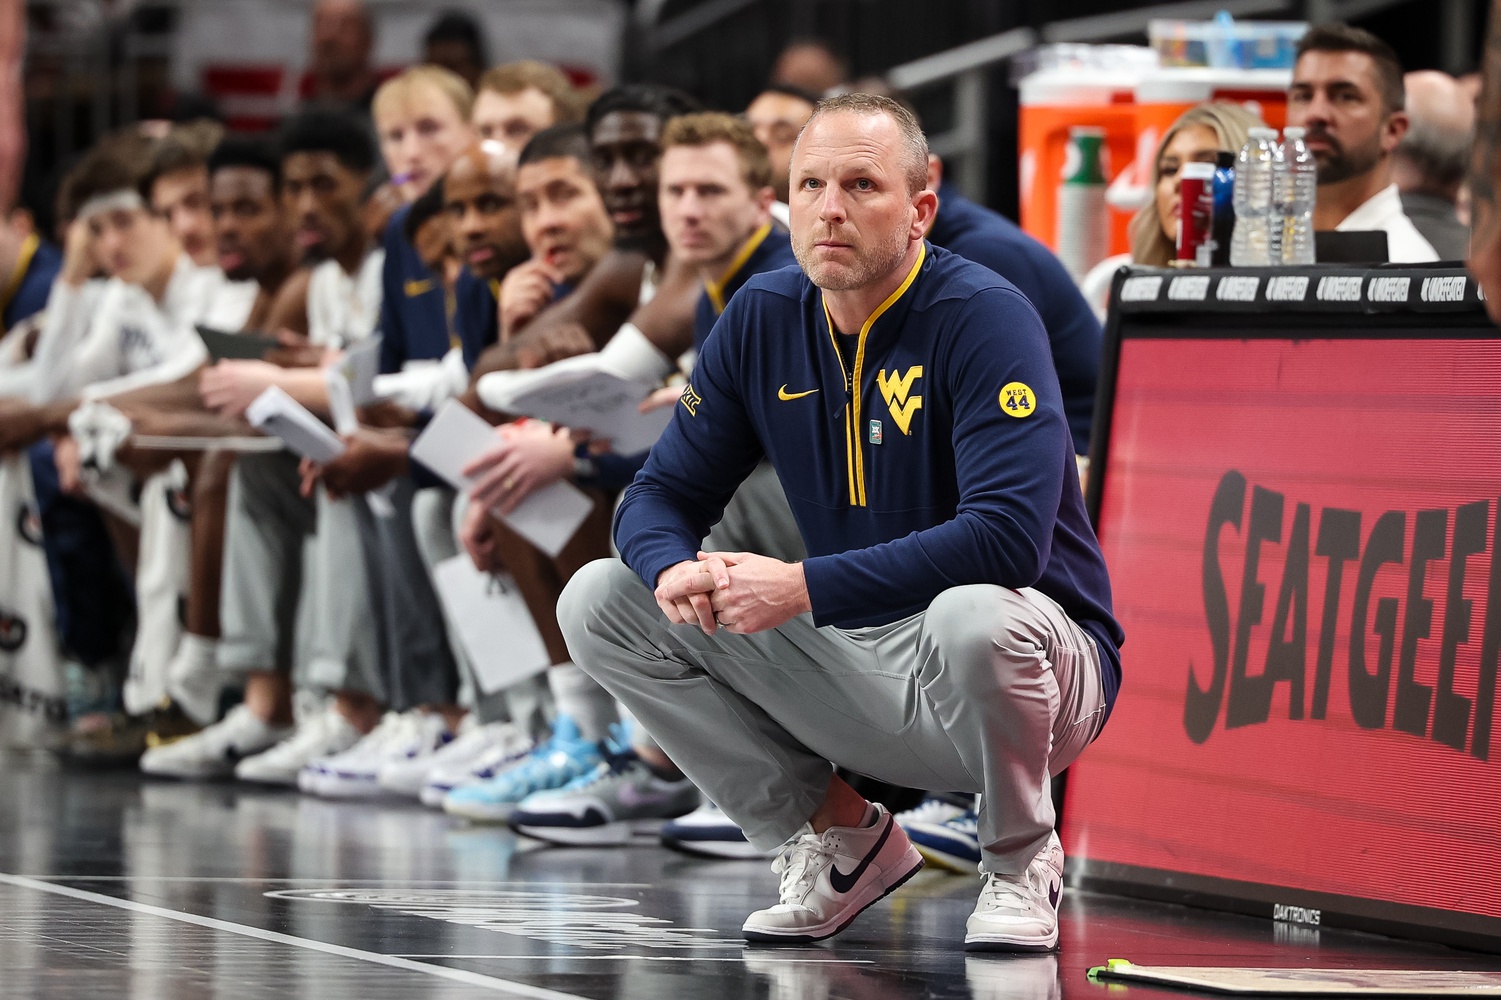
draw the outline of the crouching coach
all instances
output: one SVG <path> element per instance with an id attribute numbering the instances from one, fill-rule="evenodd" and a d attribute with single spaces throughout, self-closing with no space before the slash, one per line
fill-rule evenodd
<path id="1" fill-rule="evenodd" d="M 927 144 L 916 120 L 890 99 L 857 94 L 822 101 L 797 142 L 791 165 L 791 229 L 798 265 L 752 278 L 718 319 L 670 426 L 620 505 L 614 532 L 623 561 L 598 561 L 573 577 L 558 612 L 574 660 L 630 709 L 670 756 L 765 851 L 779 851 L 780 902 L 747 918 L 743 933 L 753 941 L 800 943 L 830 937 L 916 872 L 921 859 L 884 808 L 867 802 L 832 772 L 836 764 L 901 786 L 983 793 L 978 825 L 986 880 L 965 935 L 971 949 L 1043 950 L 1055 947 L 1063 860 L 1048 783 L 1099 734 L 1119 684 L 1122 631 L 1113 617 L 1107 572 L 1081 498 L 1069 430 L 1043 324 L 1027 298 L 997 274 L 924 242 L 938 199 L 926 186 Z M 748 553 L 701 553 L 701 540 L 764 454 L 780 476 L 810 557 L 794 564 Z"/>

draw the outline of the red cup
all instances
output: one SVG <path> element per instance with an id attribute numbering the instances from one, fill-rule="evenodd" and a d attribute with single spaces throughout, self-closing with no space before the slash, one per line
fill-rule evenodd
<path id="1" fill-rule="evenodd" d="M 1192 262 L 1200 266 L 1209 266 L 1213 235 L 1213 182 L 1215 167 L 1213 163 L 1191 162 L 1180 168 L 1179 222 L 1176 257 L 1181 262 Z"/>

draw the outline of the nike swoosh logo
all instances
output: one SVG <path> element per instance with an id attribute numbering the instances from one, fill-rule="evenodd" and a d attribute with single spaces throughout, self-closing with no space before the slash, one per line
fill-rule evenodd
<path id="1" fill-rule="evenodd" d="M 1049 903 L 1056 911 L 1061 893 L 1061 883 L 1056 883 L 1049 889 Z"/>
<path id="2" fill-rule="evenodd" d="M 831 887 L 840 894 L 845 894 L 852 890 L 860 878 L 882 849 L 888 838 L 894 822 L 888 814 L 886 826 L 877 842 L 851 873 L 847 874 L 840 872 L 836 864 L 831 864 L 830 879 Z"/>
<path id="3" fill-rule="evenodd" d="M 788 393 L 786 383 L 778 390 L 778 398 L 782 401 L 790 401 L 806 397 L 820 391 L 819 389 L 810 390 L 794 393 Z"/>

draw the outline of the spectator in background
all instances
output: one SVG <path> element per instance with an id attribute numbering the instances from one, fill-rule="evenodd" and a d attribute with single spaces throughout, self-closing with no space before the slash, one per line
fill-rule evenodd
<path id="1" fill-rule="evenodd" d="M 787 203 L 789 196 L 789 176 L 791 153 L 802 126 L 811 116 L 818 99 L 816 94 L 792 84 L 774 83 L 753 99 L 746 109 L 745 116 L 753 128 L 756 137 L 766 148 L 770 159 L 773 186 L 778 202 Z"/>
<path id="2" fill-rule="evenodd" d="M 477 87 L 480 76 L 488 63 L 482 27 L 471 15 L 462 12 L 450 11 L 439 16 L 425 34 L 422 62 L 448 69 L 463 79 L 473 88 Z"/>
<path id="3" fill-rule="evenodd" d="M 1240 105 L 1227 102 L 1209 102 L 1197 106 L 1182 114 L 1164 134 L 1152 163 L 1152 175 L 1148 188 L 1152 193 L 1151 200 L 1139 210 L 1130 225 L 1130 264 L 1164 267 L 1175 257 L 1179 218 L 1180 171 L 1189 162 L 1214 163 L 1219 151 L 1238 152 L 1248 139 L 1249 129 L 1263 125 L 1258 116 Z M 1125 261 L 1115 260 L 1111 273 Z"/>
<path id="4" fill-rule="evenodd" d="M 1405 78 L 1406 109 L 1411 125 L 1393 155 L 1393 177 L 1400 191 L 1403 210 L 1443 260 L 1463 260 L 1468 250 L 1469 232 L 1455 212 L 1465 175 L 1475 124 L 1474 101 L 1457 79 L 1436 70 L 1408 73 Z"/>
<path id="5" fill-rule="evenodd" d="M 1501 217 L 1497 201 L 1498 174 L 1501 170 L 1498 153 L 1501 149 L 1501 0 L 1492 0 L 1485 45 L 1481 57 L 1484 71 L 1479 95 L 1476 99 L 1476 137 L 1471 154 L 1467 186 L 1471 192 L 1472 232 L 1468 265 L 1484 292 L 1486 308 L 1493 322 L 1501 323 Z"/>
<path id="6" fill-rule="evenodd" d="M 504 64 L 485 73 L 478 82 L 471 123 L 481 139 L 498 141 L 518 155 L 530 139 L 539 132 L 554 125 L 576 123 L 582 118 L 573 88 L 564 74 L 554 66 L 534 60 L 524 60 Z"/>
<path id="7" fill-rule="evenodd" d="M 1299 43 L 1292 84 L 1288 93 L 1288 125 L 1305 127 L 1307 144 L 1318 164 L 1318 190 L 1313 222 L 1316 230 L 1366 231 L 1381 230 L 1387 232 L 1389 261 L 1401 263 L 1435 261 L 1439 256 L 1404 213 L 1399 192 L 1393 180 L 1393 153 L 1409 129 L 1401 63 L 1391 46 L 1367 31 L 1339 23 L 1310 28 Z"/>
<path id="8" fill-rule="evenodd" d="M 791 41 L 778 56 L 769 75 L 770 84 L 788 84 L 816 94 L 821 94 L 849 82 L 850 76 L 848 62 L 827 43 L 821 40 L 804 38 Z"/>
<path id="9" fill-rule="evenodd" d="M 374 23 L 362 0 L 319 0 L 313 11 L 311 39 L 310 79 L 305 85 L 304 99 L 310 103 L 336 105 L 367 114 L 379 81 L 371 63 L 374 40 Z"/>
<path id="10" fill-rule="evenodd" d="M 185 253 L 200 267 L 214 266 L 217 262 L 209 194 L 208 159 L 225 133 L 222 125 L 207 119 L 172 127 L 157 149 L 146 184 L 151 208 L 165 218 Z"/>

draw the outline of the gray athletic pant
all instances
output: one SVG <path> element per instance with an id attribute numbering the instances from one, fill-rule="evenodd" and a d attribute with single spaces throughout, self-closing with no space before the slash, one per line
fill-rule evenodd
<path id="1" fill-rule="evenodd" d="M 1020 874 L 1045 844 L 1055 819 L 1048 779 L 1071 763 L 1098 732 L 1105 711 L 1099 654 L 1092 639 L 1042 593 L 983 585 L 956 587 L 937 596 L 926 611 L 884 626 L 853 630 L 815 626 L 803 615 L 776 629 L 749 636 L 723 632 L 707 637 L 695 626 L 670 624 L 641 580 L 619 560 L 599 560 L 576 573 L 559 602 L 558 616 L 574 660 L 626 706 L 700 789 L 742 827 L 753 846 L 770 852 L 794 836 L 824 800 L 832 763 L 895 785 L 983 793 L 978 821 L 984 871 Z"/>
<path id="2" fill-rule="evenodd" d="M 296 687 L 328 691 L 344 689 L 364 692 L 384 702 L 385 688 L 357 509 L 363 498 L 331 501 L 320 486 L 313 500 L 300 496 L 296 457 L 285 453 L 244 455 L 235 465 L 228 494 L 221 613 L 222 635 L 217 658 L 221 667 L 233 673 L 273 669 L 291 673 Z"/>

